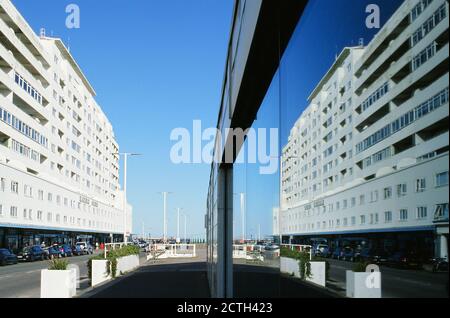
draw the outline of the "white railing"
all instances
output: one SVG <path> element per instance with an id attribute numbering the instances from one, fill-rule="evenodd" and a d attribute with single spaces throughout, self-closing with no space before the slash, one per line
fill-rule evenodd
<path id="1" fill-rule="evenodd" d="M 281 244 L 281 247 L 291 248 L 289 249 L 294 250 L 301 252 L 308 252 L 310 256 L 310 260 L 312 260 L 312 246 L 310 245 L 289 244 L 288 244 Z"/>
<path id="2" fill-rule="evenodd" d="M 252 244 L 234 244 L 233 247 L 233 258 L 236 259 L 257 260 L 265 261 L 264 260 L 264 256 L 262 255 L 263 253 L 264 248 L 263 246 L 259 246 Z"/>
<path id="3" fill-rule="evenodd" d="M 177 258 L 196 258 L 196 244 L 152 244 L 146 249 L 147 253 L 147 259 Z"/>

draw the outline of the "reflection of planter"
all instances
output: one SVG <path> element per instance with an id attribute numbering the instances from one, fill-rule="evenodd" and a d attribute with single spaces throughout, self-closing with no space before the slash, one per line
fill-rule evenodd
<path id="1" fill-rule="evenodd" d="M 346 271 L 346 293 L 347 297 L 356 298 L 381 298 L 381 272 L 360 272 Z"/>
<path id="2" fill-rule="evenodd" d="M 92 260 L 91 271 L 91 286 L 94 287 L 102 283 L 111 279 L 112 278 L 110 274 L 109 275 L 107 271 L 108 261 L 106 260 Z"/>
<path id="3" fill-rule="evenodd" d="M 325 287 L 326 283 L 326 262 L 317 262 L 311 261 L 311 277 L 307 278 L 306 277 L 306 281 Z M 286 273 L 295 277 L 300 278 L 300 274 L 299 265 L 298 261 L 294 259 L 285 257 L 280 257 L 280 270 L 282 273 Z"/>
<path id="4" fill-rule="evenodd" d="M 77 279 L 76 274 L 76 270 L 73 269 L 69 270 L 46 270 L 41 270 L 41 298 L 70 298 L 76 295 L 76 285 Z"/>
<path id="5" fill-rule="evenodd" d="M 124 273 L 131 271 L 138 267 L 139 267 L 139 256 L 137 255 L 131 255 L 123 257 L 117 259 L 117 268 L 116 275 L 117 277 Z"/>

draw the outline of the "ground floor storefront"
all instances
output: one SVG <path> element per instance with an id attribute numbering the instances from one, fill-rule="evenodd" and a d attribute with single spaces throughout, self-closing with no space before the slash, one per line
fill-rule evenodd
<path id="1" fill-rule="evenodd" d="M 313 245 L 321 243 L 328 245 L 331 250 L 336 248 L 349 246 L 353 248 L 362 249 L 366 248 L 375 249 L 382 249 L 390 253 L 394 253 L 398 251 L 414 252 L 421 255 L 425 258 L 439 257 L 442 258 L 448 258 L 448 225 L 441 227 L 427 227 L 408 230 L 393 230 L 365 232 L 361 231 L 356 232 L 336 233 L 330 233 L 307 235 L 285 235 L 281 237 L 283 244 L 300 244 Z"/>
<path id="2" fill-rule="evenodd" d="M 103 243 L 119 242 L 123 241 L 123 235 L 107 233 L 95 233 L 71 231 L 61 231 L 46 229 L 31 229 L 23 228 L 1 227 L 0 225 L 0 248 L 7 248 L 14 252 L 22 249 L 23 247 L 35 245 L 42 245 L 49 246 L 55 244 L 67 244 L 71 245 L 81 241 L 90 243 L 94 247 Z"/>

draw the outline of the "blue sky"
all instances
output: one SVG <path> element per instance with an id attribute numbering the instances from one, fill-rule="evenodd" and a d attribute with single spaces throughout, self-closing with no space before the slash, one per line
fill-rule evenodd
<path id="1" fill-rule="evenodd" d="M 232 13 L 233 0 L 133 0 L 124 5 L 121 1 L 13 0 L 15 4 L 37 33 L 44 26 L 48 36 L 62 37 L 98 94 L 97 100 L 113 124 L 121 151 L 140 152 L 145 156 L 129 159 L 128 197 L 134 208 L 134 232 L 139 233 L 145 220 L 146 231 L 159 236 L 162 231 L 162 198 L 158 191 L 173 191 L 169 198 L 169 235 L 174 235 L 176 227 L 176 207 L 182 207 L 189 216 L 188 234 L 202 234 L 210 165 L 173 165 L 168 157 L 173 143 L 169 138 L 171 130 L 178 127 L 191 129 L 193 120 L 200 119 L 204 128 L 216 126 Z M 365 28 L 366 6 L 373 3 L 380 6 L 382 26 L 403 0 L 321 0 L 310 2 L 282 60 L 281 81 L 275 79 L 258 116 L 257 127 L 276 127 L 281 123 L 282 138 L 284 142 L 292 126 L 307 104 L 307 98 L 344 46 L 355 46 L 360 38 L 364 38 L 366 45 L 378 30 Z M 271 233 L 272 208 L 278 204 L 278 175 L 259 176 L 257 167 L 249 166 L 235 168 L 235 192 L 247 191 L 247 232 L 254 237 L 260 224 L 263 236 Z M 70 2 L 79 5 L 81 12 L 81 28 L 69 30 L 65 26 L 65 8 Z M 235 230 L 239 234 L 239 203 L 236 201 Z M 278 103 L 281 91 L 281 120 Z M 281 83 L 281 90 L 276 86 Z"/>
<path id="2" fill-rule="evenodd" d="M 137 0 L 124 2 L 120 1 L 65 0 L 13 0 L 14 4 L 37 33 L 44 27 L 48 36 L 60 37 L 69 46 L 73 55 L 97 93 L 97 101 L 112 122 L 121 151 L 140 152 L 146 156 L 129 159 L 128 168 L 128 201 L 134 205 L 134 231 L 141 234 L 143 220 L 147 230 L 154 236 L 162 233 L 162 197 L 157 191 L 174 191 L 169 197 L 169 234 L 176 234 L 176 207 L 183 207 L 188 216 L 188 234 L 204 234 L 204 219 L 209 173 L 209 165 L 172 165 L 169 155 L 171 146 L 170 131 L 177 127 L 191 128 L 193 119 L 201 119 L 204 126 L 215 127 L 220 98 L 233 5 L 233 0 L 212 1 L 208 0 Z M 81 18 L 81 29 L 66 29 L 65 24 L 65 8 L 70 2 L 80 6 Z"/>

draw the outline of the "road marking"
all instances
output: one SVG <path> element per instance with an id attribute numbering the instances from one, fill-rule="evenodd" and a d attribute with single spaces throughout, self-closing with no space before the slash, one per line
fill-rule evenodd
<path id="1" fill-rule="evenodd" d="M 4 279 L 9 278 L 12 276 L 10 275 L 3 275 L 5 276 L 0 276 L 0 279 Z"/>

